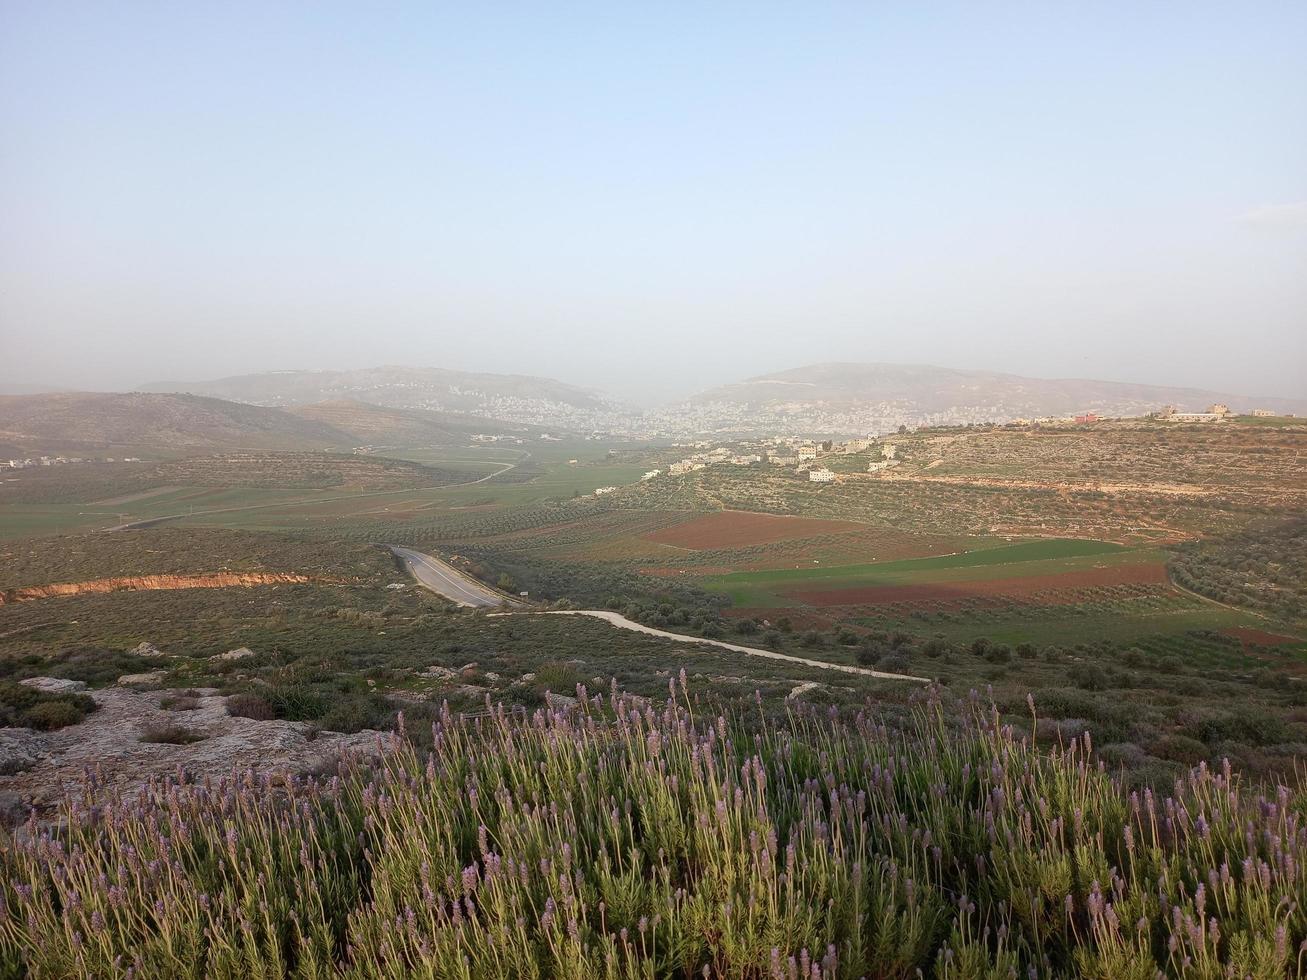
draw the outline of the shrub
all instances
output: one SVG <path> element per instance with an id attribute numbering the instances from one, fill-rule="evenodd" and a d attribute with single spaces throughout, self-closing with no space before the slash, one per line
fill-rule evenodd
<path id="1" fill-rule="evenodd" d="M 204 736 L 170 721 L 162 721 L 150 723 L 142 727 L 139 740 L 146 743 L 180 745 L 190 744 L 202 740 Z"/>
<path id="2" fill-rule="evenodd" d="M 243 692 L 232 695 L 227 698 L 225 707 L 228 715 L 236 717 L 243 717 L 262 721 L 273 720 L 277 717 L 273 706 L 265 699 L 259 695 L 251 692 Z"/>
<path id="3" fill-rule="evenodd" d="M 39 703 L 27 709 L 19 715 L 21 726 L 46 731 L 55 730 L 79 723 L 85 716 L 85 712 L 71 702 L 64 700 L 53 700 Z"/>

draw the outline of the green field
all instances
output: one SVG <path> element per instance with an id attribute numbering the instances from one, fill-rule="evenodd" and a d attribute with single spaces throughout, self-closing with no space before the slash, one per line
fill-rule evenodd
<path id="1" fill-rule="evenodd" d="M 485 477 L 484 481 L 439 488 L 349 491 L 339 488 L 293 489 L 186 486 L 114 505 L 85 501 L 46 504 L 0 503 L 0 540 L 58 533 L 98 530 L 136 521 L 169 518 L 182 525 L 275 530 L 348 527 L 351 522 L 472 507 L 509 507 L 592 493 L 597 487 L 635 483 L 647 468 L 642 462 L 609 461 L 609 445 L 589 442 L 531 445 L 527 459 L 523 451 L 494 446 L 397 452 L 393 458 L 435 466 L 448 466 Z M 516 466 L 501 473 L 508 462 Z"/>
<path id="2" fill-rule="evenodd" d="M 699 579 L 702 588 L 727 594 L 735 605 L 744 607 L 791 606 L 798 602 L 781 594 L 788 589 L 830 589 L 982 580 L 1031 575 L 1048 575 L 1113 564 L 1126 564 L 1163 559 L 1160 552 L 1150 549 L 1133 549 L 1107 542 L 1073 539 L 1043 539 L 979 549 L 958 554 L 866 564 L 732 573 Z"/>
<path id="3" fill-rule="evenodd" d="M 1105 640 L 1121 644 L 1135 644 L 1143 640 L 1207 630 L 1223 630 L 1233 628 L 1264 628 L 1267 624 L 1250 613 L 1225 608 L 1173 590 L 1165 594 L 1119 599 L 1092 600 L 1074 604 L 1050 606 L 1027 604 L 975 608 L 959 612 L 916 610 L 906 614 L 898 609 L 856 620 L 859 625 L 880 629 L 898 629 L 941 637 L 952 642 L 967 643 L 982 635 L 997 643 L 1072 646 L 1088 639 Z"/>

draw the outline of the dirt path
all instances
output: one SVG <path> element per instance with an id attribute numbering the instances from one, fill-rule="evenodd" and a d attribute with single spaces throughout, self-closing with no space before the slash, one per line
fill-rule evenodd
<path id="1" fill-rule="evenodd" d="M 679 642 L 713 646 L 739 653 L 821 669 L 891 680 L 909 681 L 919 683 L 931 683 L 931 678 L 879 671 L 873 669 L 808 659 L 757 648 L 679 634 L 647 626 L 631 620 L 615 612 L 603 610 L 549 610 L 530 614 L 547 615 L 579 615 L 600 619 L 620 628 L 674 640 Z M 515 615 L 511 614 L 489 614 L 494 615 Z"/>

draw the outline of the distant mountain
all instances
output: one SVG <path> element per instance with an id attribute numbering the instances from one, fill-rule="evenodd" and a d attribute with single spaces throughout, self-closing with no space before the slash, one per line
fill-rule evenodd
<path id="1" fill-rule="evenodd" d="M 153 448 L 164 450 L 283 449 L 321 449 L 349 447 L 353 437 L 321 421 L 303 418 L 281 410 L 183 394 L 109 393 L 59 393 L 0 397 L 0 443 L 20 453 L 62 453 L 114 448 Z"/>
<path id="2" fill-rule="evenodd" d="M 586 426 L 591 416 L 607 415 L 613 407 L 598 393 L 551 379 L 530 376 L 463 372 L 436 368 L 391 366 L 340 371 L 286 371 L 239 376 L 203 382 L 158 382 L 143 386 L 141 390 L 185 392 L 268 406 L 285 407 L 340 401 L 357 401 L 385 407 L 461 413 L 513 422 Z"/>
<path id="3" fill-rule="evenodd" d="M 1061 416 L 1091 411 L 1104 416 L 1138 416 L 1171 404 L 1183 410 L 1202 410 L 1214 402 L 1226 403 L 1237 412 L 1265 408 L 1280 412 L 1307 413 L 1307 400 L 1253 397 L 1195 389 L 1076 379 L 1037 379 L 1008 374 L 927 366 L 872 363 L 825 363 L 765 375 L 702 392 L 691 399 L 690 409 L 726 425 L 733 419 L 767 426 L 783 421 L 822 431 L 881 431 L 899 424 L 944 424 Z"/>
<path id="4" fill-rule="evenodd" d="M 508 424 L 474 416 L 414 409 L 396 409 L 350 400 L 341 400 L 294 407 L 288 411 L 301 418 L 317 421 L 349 434 L 357 443 L 380 445 L 466 445 L 474 435 L 515 436 L 526 438 L 538 435 L 541 430 L 533 426 Z"/>

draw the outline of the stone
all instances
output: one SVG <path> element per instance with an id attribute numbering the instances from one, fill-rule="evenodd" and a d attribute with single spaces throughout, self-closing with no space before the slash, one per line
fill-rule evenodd
<path id="1" fill-rule="evenodd" d="M 485 672 L 483 675 L 484 679 L 493 683 L 497 682 L 501 680 L 501 675 L 494 672 Z"/>
<path id="2" fill-rule="evenodd" d="M 255 652 L 247 647 L 240 647 L 215 655 L 211 659 L 226 661 L 233 661 L 247 658 L 248 657 L 256 656 Z"/>
<path id="3" fill-rule="evenodd" d="M 167 658 L 169 655 L 148 641 L 143 641 L 129 651 L 129 654 L 145 658 Z"/>
<path id="4" fill-rule="evenodd" d="M 28 771 L 36 765 L 45 755 L 44 740 L 40 734 L 29 729 L 13 728 L 0 729 L 0 776 L 9 776 Z"/>
<path id="5" fill-rule="evenodd" d="M 149 672 L 123 675 L 118 678 L 117 682 L 118 686 L 147 686 L 161 683 L 167 672 L 163 670 L 157 670 Z"/>
<path id="6" fill-rule="evenodd" d="M 85 681 L 47 677 L 34 677 L 21 680 L 21 684 L 49 694 L 64 694 L 86 691 L 87 685 Z"/>
<path id="7" fill-rule="evenodd" d="M 422 672 L 424 676 L 431 677 L 440 680 L 451 680 L 455 678 L 456 672 L 448 668 L 437 665 L 432 665 Z"/>

